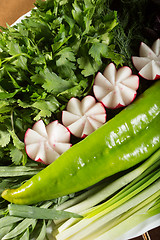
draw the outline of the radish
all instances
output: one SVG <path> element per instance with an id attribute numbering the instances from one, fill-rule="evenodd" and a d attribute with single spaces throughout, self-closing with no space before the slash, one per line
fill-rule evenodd
<path id="1" fill-rule="evenodd" d="M 70 139 L 70 133 L 67 129 L 66 127 L 61 124 L 56 120 L 50 123 L 46 126 L 42 120 L 39 120 L 39 121 L 35 123 L 31 130 L 30 128 L 26 131 L 24 139 L 25 147 L 27 155 L 33 160 L 44 163 L 45 164 L 49 164 L 51 163 L 60 156 L 60 155 L 71 147 L 71 144 L 69 143 Z"/>
<path id="2" fill-rule="evenodd" d="M 62 121 L 64 125 L 68 128 L 71 133 L 77 137 L 84 138 L 90 134 L 98 128 L 103 124 L 105 123 L 106 119 L 106 112 L 104 107 L 100 102 L 96 102 L 96 99 L 92 96 L 88 95 L 82 99 L 82 101 L 74 97 L 69 100 L 66 110 L 62 111 Z"/>
<path id="3" fill-rule="evenodd" d="M 146 44 L 142 42 L 140 46 L 139 53 L 139 55 L 140 57 L 133 56 L 132 59 L 133 63 L 135 67 L 139 72 L 139 75 L 148 80 L 156 80 L 160 78 L 160 38 L 153 43 L 153 44 L 151 48 L 146 45 Z"/>
<path id="4" fill-rule="evenodd" d="M 105 107 L 113 109 L 128 105 L 129 104 L 133 101 L 137 94 L 136 90 L 138 89 L 139 85 L 139 77 L 136 75 L 132 75 L 132 72 L 130 68 L 126 66 L 120 68 L 120 69 L 116 70 L 115 64 L 111 63 L 105 68 L 103 74 L 99 72 L 98 72 L 95 78 L 93 89 L 94 94 L 98 101 L 102 102 L 103 103 Z"/>

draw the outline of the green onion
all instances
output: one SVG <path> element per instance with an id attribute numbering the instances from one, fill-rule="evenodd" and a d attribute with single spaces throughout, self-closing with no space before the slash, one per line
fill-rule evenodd
<path id="1" fill-rule="evenodd" d="M 124 200 L 122 199 L 116 203 L 108 207 L 105 208 L 107 209 L 101 210 L 100 208 L 94 212 L 94 211 L 90 214 L 89 214 L 84 218 L 80 221 L 74 225 L 59 233 L 56 237 L 59 240 L 67 238 L 72 239 L 72 235 L 74 235 L 73 238 L 78 239 L 84 239 L 81 237 L 85 237 L 97 230 L 102 226 L 103 226 L 126 211 L 139 204 L 153 194 L 157 194 L 160 195 L 160 191 L 157 191 L 157 189 L 160 189 L 160 180 L 151 185 L 151 186 L 140 193 L 129 199 L 129 197 L 125 197 L 130 200 Z"/>

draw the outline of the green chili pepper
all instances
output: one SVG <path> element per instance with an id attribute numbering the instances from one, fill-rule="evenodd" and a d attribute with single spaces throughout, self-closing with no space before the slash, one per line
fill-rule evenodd
<path id="1" fill-rule="evenodd" d="M 52 199 L 84 189 L 115 173 L 128 169 L 146 159 L 156 151 L 160 146 L 160 81 L 158 81 L 148 89 L 130 105 L 105 124 L 83 140 L 73 146 L 63 154 L 54 162 L 38 173 L 17 189 L 7 189 L 2 194 L 3 198 L 11 202 L 18 204 L 31 204 L 46 200 Z"/>

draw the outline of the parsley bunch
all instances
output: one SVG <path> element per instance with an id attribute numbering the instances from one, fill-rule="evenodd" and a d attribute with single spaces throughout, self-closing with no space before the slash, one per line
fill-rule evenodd
<path id="1" fill-rule="evenodd" d="M 125 3 L 115 0 L 58 0 L 54 1 L 50 0 L 43 1 L 37 0 L 35 4 L 36 8 L 31 11 L 31 16 L 25 19 L 20 23 L 14 26 L 6 28 L 1 27 L 0 38 L 0 160 L 0 165 L 10 164 L 10 158 L 17 165 L 21 164 L 25 165 L 28 160 L 24 148 L 23 138 L 26 130 L 33 125 L 34 121 L 41 119 L 47 124 L 51 121 L 57 119 L 71 97 L 82 98 L 90 92 L 93 84 L 95 74 L 99 71 L 103 71 L 104 67 L 109 63 L 113 61 L 116 66 L 121 66 L 125 64 L 131 67 L 131 55 L 135 44 L 139 46 L 136 40 L 140 40 L 140 35 L 135 35 L 135 30 L 140 33 L 141 28 L 143 24 L 140 25 L 136 13 L 134 13 L 135 21 L 131 21 L 130 15 L 133 16 L 132 7 L 128 15 L 126 11 L 133 1 Z M 143 5 L 149 0 L 143 0 Z"/>
<path id="2" fill-rule="evenodd" d="M 89 0 L 83 1 L 64 1 L 54 1 L 48 0 L 44 2 L 42 1 L 36 1 L 36 8 L 31 11 L 31 16 L 15 26 L 6 28 L 1 28 L 0 39 L 0 139 L 0 157 L 6 161 L 11 158 L 15 165 L 28 162 L 24 149 L 23 139 L 26 129 L 36 121 L 42 118 L 47 123 L 52 119 L 57 118 L 57 113 L 64 109 L 67 102 L 71 97 L 82 97 L 87 94 L 92 85 L 94 75 L 104 64 L 103 58 L 114 61 L 117 65 L 123 63 L 123 57 L 116 51 L 113 43 L 114 29 L 118 24 L 116 11 L 112 11 L 107 8 L 106 1 L 102 0 L 94 1 Z"/>

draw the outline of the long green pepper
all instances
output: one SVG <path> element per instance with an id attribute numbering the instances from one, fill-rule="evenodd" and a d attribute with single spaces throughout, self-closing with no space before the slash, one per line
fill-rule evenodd
<path id="1" fill-rule="evenodd" d="M 148 89 L 130 105 L 101 127 L 83 140 L 73 146 L 67 151 L 60 156 L 57 160 L 38 173 L 17 189 L 7 189 L 2 194 L 3 198 L 15 204 L 31 204 L 46 200 L 52 199 L 75 192 L 82 190 L 100 181 L 101 180 L 118 172 L 128 169 L 146 159 L 156 151 L 160 146 L 160 81 L 158 81 Z"/>

